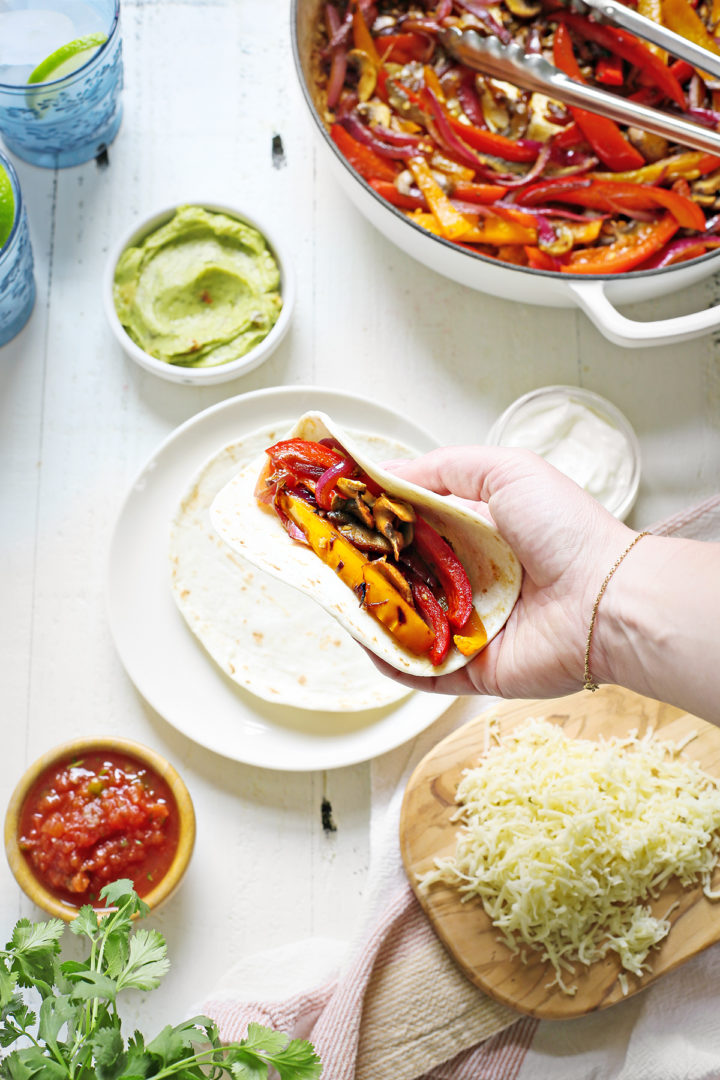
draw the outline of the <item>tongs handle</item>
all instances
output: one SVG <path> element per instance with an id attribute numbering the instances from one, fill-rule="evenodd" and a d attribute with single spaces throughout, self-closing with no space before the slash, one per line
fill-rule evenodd
<path id="1" fill-rule="evenodd" d="M 573 80 L 537 53 L 526 54 L 520 45 L 513 43 L 505 45 L 495 36 L 482 36 L 472 29 L 461 30 L 451 26 L 442 33 L 444 47 L 466 66 L 530 91 L 537 91 L 573 107 L 582 108 L 624 124 L 629 124 L 670 139 L 684 145 L 715 154 L 720 154 L 720 134 L 672 115 Z"/>
<path id="2" fill-rule="evenodd" d="M 616 25 L 660 47 L 675 56 L 686 61 L 705 72 L 720 78 L 720 56 L 713 53 L 680 35 L 658 24 L 617 0 L 571 0 L 579 9 L 589 8 L 603 20 Z"/>

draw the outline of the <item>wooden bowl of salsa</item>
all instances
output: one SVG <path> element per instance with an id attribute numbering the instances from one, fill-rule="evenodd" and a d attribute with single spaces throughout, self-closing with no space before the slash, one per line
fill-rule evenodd
<path id="1" fill-rule="evenodd" d="M 158 753 L 128 738 L 80 738 L 50 750 L 31 765 L 15 788 L 6 812 L 5 845 L 9 866 L 22 889 L 39 906 L 53 916 L 70 921 L 84 903 L 102 908 L 98 893 L 105 883 L 121 878 L 131 878 L 139 895 L 153 909 L 173 894 L 187 867 L 195 840 L 195 815 L 189 792 L 174 767 Z"/>

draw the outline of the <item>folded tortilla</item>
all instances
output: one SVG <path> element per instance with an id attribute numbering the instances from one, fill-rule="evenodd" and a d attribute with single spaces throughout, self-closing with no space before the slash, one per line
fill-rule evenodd
<path id="1" fill-rule="evenodd" d="M 187 625 L 221 670 L 241 688 L 264 700 L 296 709 L 348 713 L 389 706 L 409 694 L 407 690 L 379 673 L 372 662 L 330 615 L 320 610 L 314 602 L 274 576 L 262 572 L 224 544 L 210 524 L 209 508 L 217 493 L 243 468 L 256 465 L 259 454 L 282 436 L 286 425 L 268 425 L 218 450 L 189 481 L 171 523 L 169 558 L 172 595 Z M 410 457 L 410 449 L 390 440 L 377 448 L 379 453 Z"/>
<path id="2" fill-rule="evenodd" d="M 359 604 L 354 592 L 310 548 L 291 539 L 273 509 L 259 506 L 254 494 L 257 480 L 268 459 L 264 453 L 250 466 L 241 470 L 217 495 L 209 511 L 212 526 L 227 545 L 257 567 L 308 595 L 332 615 L 355 639 L 398 670 L 420 676 L 441 675 L 459 669 L 471 660 L 453 646 L 444 662 L 436 667 L 428 657 L 411 654 L 389 631 Z M 474 608 L 483 620 L 489 642 L 505 624 L 520 592 L 522 570 L 516 556 L 494 526 L 457 498 L 438 495 L 401 479 L 379 466 L 360 443 L 323 412 L 306 413 L 283 438 L 299 438 L 316 441 L 329 437 L 336 439 L 366 473 L 390 495 L 406 501 L 449 542 L 465 569 L 472 587 Z"/>

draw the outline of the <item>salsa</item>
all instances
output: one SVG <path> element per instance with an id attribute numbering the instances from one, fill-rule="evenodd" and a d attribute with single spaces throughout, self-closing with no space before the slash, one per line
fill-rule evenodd
<path id="1" fill-rule="evenodd" d="M 148 894 L 169 870 L 178 845 L 179 815 L 176 801 L 167 783 L 146 764 L 126 753 L 99 750 L 57 762 L 48 767 L 34 783 L 24 801 L 19 820 L 18 842 L 36 878 L 62 900 L 78 906 L 96 901 L 101 887 L 110 881 L 125 877 L 131 878 L 139 895 Z"/>

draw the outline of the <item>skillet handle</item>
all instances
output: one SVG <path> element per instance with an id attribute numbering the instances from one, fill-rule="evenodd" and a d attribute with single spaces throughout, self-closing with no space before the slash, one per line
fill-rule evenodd
<path id="1" fill-rule="evenodd" d="M 682 342 L 706 334 L 720 326 L 720 305 L 689 314 L 663 320 L 644 322 L 630 319 L 622 315 L 609 300 L 605 292 L 605 282 L 573 282 L 568 286 L 576 304 L 582 309 L 605 337 L 616 344 L 624 347 L 635 348 L 666 345 Z"/>

